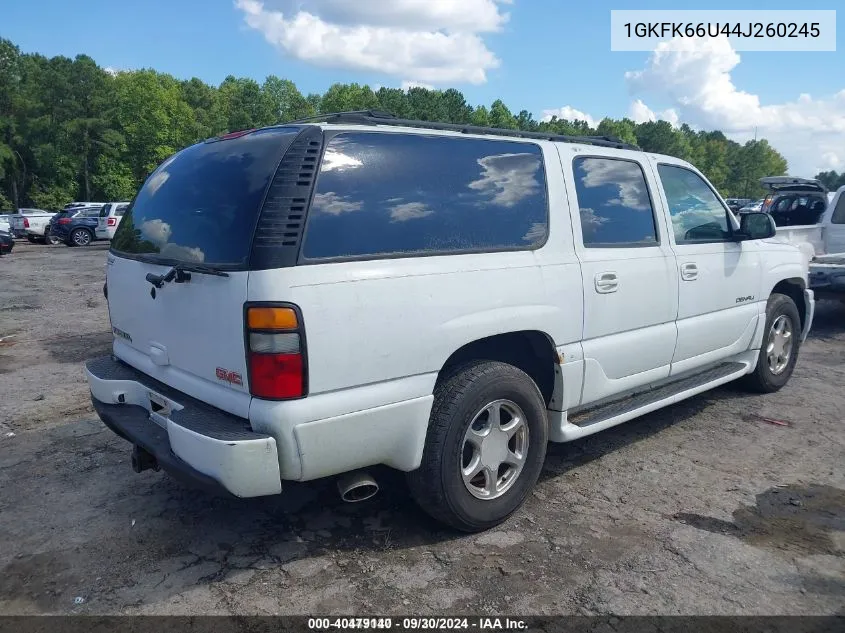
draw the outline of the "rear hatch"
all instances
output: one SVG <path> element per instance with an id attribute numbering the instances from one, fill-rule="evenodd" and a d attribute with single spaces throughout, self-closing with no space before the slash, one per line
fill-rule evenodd
<path id="1" fill-rule="evenodd" d="M 114 205 L 112 204 L 104 204 L 99 214 L 98 220 L 98 224 L 96 229 L 97 233 L 106 232 L 107 228 L 107 222 L 109 215 L 110 211 Z"/>
<path id="2" fill-rule="evenodd" d="M 816 192 L 826 194 L 827 190 L 823 184 L 818 180 L 793 177 L 789 176 L 779 176 L 777 177 L 765 177 L 760 179 L 761 186 L 775 193 L 782 192 Z"/>
<path id="3" fill-rule="evenodd" d="M 237 415 L 247 416 L 250 399 L 244 342 L 244 304 L 247 298 L 248 269 L 256 225 L 266 192 L 284 152 L 292 142 L 300 128 L 282 127 L 226 136 L 196 144 L 169 158 L 149 177 L 118 225 L 107 260 L 108 301 L 116 356 L 162 382 Z"/>

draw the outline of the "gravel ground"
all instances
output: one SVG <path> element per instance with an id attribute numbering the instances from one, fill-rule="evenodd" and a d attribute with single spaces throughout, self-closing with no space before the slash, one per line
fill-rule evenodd
<path id="1" fill-rule="evenodd" d="M 111 342 L 102 290 L 105 245 L 76 249 L 18 243 L 12 256 L 0 261 L 0 614 L 251 614 L 376 613 L 664 614 L 845 614 L 845 389 L 845 306 L 820 302 L 811 339 L 804 345 L 793 380 L 778 394 L 752 397 L 728 386 L 575 443 L 551 446 L 542 478 L 526 506 L 498 530 L 471 536 L 454 534 L 430 522 L 409 502 L 400 476 L 382 473 L 383 493 L 357 506 L 340 503 L 331 481 L 286 486 L 282 497 L 247 500 L 222 500 L 183 487 L 159 473 L 134 474 L 129 467 L 129 446 L 104 428 L 90 412 L 81 361 L 107 352 Z M 763 422 L 757 414 L 784 421 L 786 426 Z"/>

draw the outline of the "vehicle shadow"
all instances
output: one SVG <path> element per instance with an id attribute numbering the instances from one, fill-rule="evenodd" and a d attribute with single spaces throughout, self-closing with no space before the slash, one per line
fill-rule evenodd
<path id="1" fill-rule="evenodd" d="M 74 610 L 56 588 L 95 584 L 84 591 L 108 595 L 108 605 L 85 607 L 82 612 L 109 611 L 143 603 L 162 603 L 193 587 L 225 581 L 239 574 L 268 573 L 279 582 L 330 568 L 334 579 L 353 581 L 373 572 L 372 566 L 408 565 L 423 556 L 457 566 L 474 551 L 476 536 L 459 533 L 430 520 L 410 499 L 403 474 L 386 468 L 370 469 L 382 489 L 375 498 L 351 505 L 341 501 L 333 478 L 305 483 L 285 482 L 282 496 L 248 499 L 223 498 L 185 487 L 164 474 L 148 471 L 136 476 L 130 469 L 130 445 L 110 434 L 96 419 L 48 430 L 31 451 L 16 449 L 14 460 L 36 458 L 45 470 L 27 474 L 47 497 L 26 495 L 22 486 L 5 486 L 0 475 L 0 506 L 13 510 L 0 517 L 0 533 L 16 531 L 21 554 L 0 567 L 0 596 L 33 603 L 37 611 L 65 612 Z M 650 437 L 664 429 L 699 413 L 714 398 L 728 396 L 706 394 L 636 421 L 567 445 L 550 445 L 540 485 L 603 456 Z M 506 535 L 526 528 L 520 513 L 500 528 Z M 0 465 L 11 456 L 0 450 Z M 72 535 L 73 547 L 66 547 L 66 535 Z"/>

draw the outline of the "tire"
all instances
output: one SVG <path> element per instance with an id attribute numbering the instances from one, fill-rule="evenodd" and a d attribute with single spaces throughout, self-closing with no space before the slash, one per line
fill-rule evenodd
<path id="1" fill-rule="evenodd" d="M 475 361 L 452 370 L 436 387 L 425 445 L 420 468 L 408 474 L 408 483 L 412 496 L 424 511 L 437 520 L 464 532 L 482 531 L 502 523 L 522 505 L 538 479 L 545 457 L 548 439 L 548 426 L 546 405 L 536 384 L 528 375 L 511 365 L 490 361 Z M 490 479 L 482 470 L 472 482 L 466 483 L 460 469 L 470 467 L 477 455 L 480 461 L 481 449 L 474 446 L 472 442 L 491 433 L 488 410 L 501 411 L 501 425 L 497 429 L 498 436 L 507 448 L 501 449 L 502 443 L 488 443 L 487 459 L 494 464 L 503 449 L 512 458 L 518 453 L 524 456 L 521 468 L 502 463 Z M 502 434 L 515 423 L 516 418 L 524 419 L 525 434 L 520 429 L 507 441 Z M 486 435 L 475 435 L 468 441 L 471 423 L 476 428 L 485 426 Z M 480 497 L 482 487 L 501 491 L 484 498 Z"/>
<path id="2" fill-rule="evenodd" d="M 27 235 L 26 237 L 29 242 L 35 244 L 37 241 L 36 237 L 31 235 Z"/>
<path id="3" fill-rule="evenodd" d="M 788 296 L 773 292 L 767 303 L 764 337 L 758 361 L 753 373 L 744 377 L 743 385 L 750 390 L 761 393 L 770 393 L 778 391 L 787 383 L 793 372 L 800 348 L 801 319 L 794 301 Z M 788 352 L 788 358 L 784 359 L 777 353 L 778 339 L 776 331 L 778 323 L 786 323 L 790 333 L 788 342 L 783 347 L 784 352 Z M 778 360 L 784 360 L 786 364 L 771 361 L 773 355 L 779 356 Z"/>
<path id="4" fill-rule="evenodd" d="M 76 228 L 70 234 L 67 243 L 70 246 L 89 246 L 95 239 L 93 235 L 89 230 L 82 228 Z"/>
<path id="5" fill-rule="evenodd" d="M 49 229 L 45 229 L 44 244 L 47 245 L 58 245 L 61 241 L 60 239 L 50 234 Z"/>

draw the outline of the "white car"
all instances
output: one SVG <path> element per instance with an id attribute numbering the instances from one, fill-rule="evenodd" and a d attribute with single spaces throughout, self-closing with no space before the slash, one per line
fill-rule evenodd
<path id="1" fill-rule="evenodd" d="M 113 202 L 104 204 L 100 212 L 97 226 L 95 230 L 96 238 L 110 240 L 114 237 L 115 232 L 122 218 L 129 206 L 130 202 Z"/>
<path id="2" fill-rule="evenodd" d="M 607 138 L 571 137 L 398 120 L 382 115 L 352 112 L 230 135 L 196 144 L 167 159 L 145 182 L 111 245 L 105 290 L 114 337 L 112 355 L 87 362 L 93 404 L 104 423 L 132 444 L 135 471 L 161 468 L 186 480 L 243 498 L 281 493 L 284 483 L 338 475 L 344 499 L 366 499 L 378 486 L 363 469 L 380 464 L 407 472 L 411 494 L 426 512 L 458 530 L 479 531 L 503 522 L 529 495 L 543 466 L 547 443 L 576 440 L 739 378 L 754 391 L 775 392 L 788 382 L 814 315 L 814 295 L 807 287 L 807 262 L 795 246 L 772 240 L 776 227 L 767 214 L 746 214 L 739 221 L 696 167 L 674 157 L 651 154 Z"/>
<path id="3" fill-rule="evenodd" d="M 33 208 L 22 208 L 15 214 L 9 217 L 11 231 L 14 237 L 26 237 L 30 242 L 45 241 L 45 231 L 48 226 L 50 221 L 55 214 L 54 212 Z"/>

